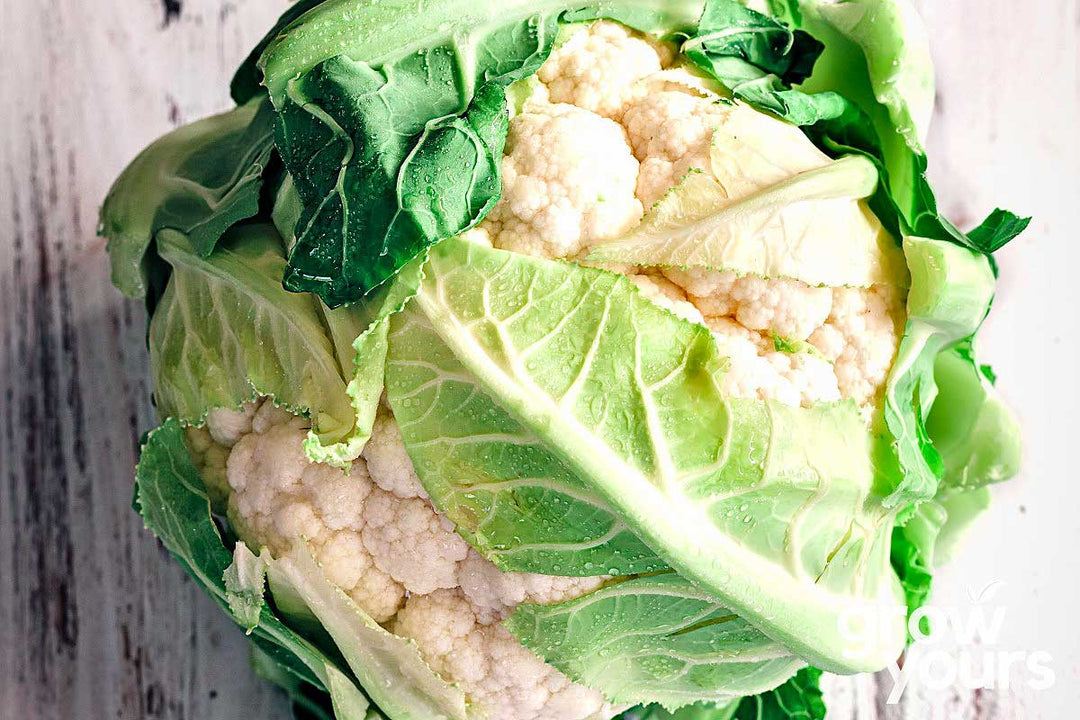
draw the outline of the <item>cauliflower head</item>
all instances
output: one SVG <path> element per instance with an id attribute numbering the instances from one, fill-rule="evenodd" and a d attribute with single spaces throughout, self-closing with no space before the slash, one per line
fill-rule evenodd
<path id="1" fill-rule="evenodd" d="M 326 691 L 336 717 L 429 720 L 609 720 L 712 711 L 739 717 L 776 704 L 793 716 L 817 716 L 817 674 L 877 672 L 901 652 L 908 634 L 896 607 L 914 608 L 927 594 L 926 553 L 955 537 L 985 505 L 986 486 L 1017 473 L 1017 425 L 975 355 L 974 338 L 993 301 L 997 275 L 991 255 L 1027 225 L 1002 209 L 968 235 L 948 224 L 919 166 L 932 96 L 928 49 L 911 12 L 880 12 L 871 23 L 831 22 L 825 10 L 733 1 L 553 3 L 435 0 L 409 4 L 339 0 L 296 5 L 250 56 L 231 86 L 235 109 L 169 133 L 137 157 L 107 197 L 100 221 L 118 288 L 147 302 L 154 400 L 164 422 L 143 441 L 134 504 L 148 527 L 253 639 L 260 668 L 300 702 Z M 838 628 L 850 610 L 882 618 L 857 658 Z"/>
<path id="2" fill-rule="evenodd" d="M 303 539 L 329 579 L 386 629 L 416 642 L 424 659 L 443 679 L 460 687 L 475 706 L 497 720 L 581 720 L 611 717 L 618 711 L 600 692 L 575 682 L 525 648 L 501 623 L 521 604 L 555 605 L 590 593 L 603 585 L 605 577 L 578 578 L 503 572 L 469 545 L 433 504 L 413 467 L 399 425 L 385 405 L 380 406 L 362 456 L 348 471 L 310 462 L 304 451 L 307 422 L 262 399 L 238 411 L 214 410 L 203 429 L 189 430 L 189 447 L 235 530 L 249 544 L 283 556 Z M 671 192 L 689 172 L 712 172 L 731 200 L 746 196 L 829 161 L 797 129 L 722 97 L 684 67 L 675 67 L 669 49 L 615 23 L 602 21 L 578 29 L 552 52 L 511 123 L 503 160 L 503 195 L 487 219 L 463 237 L 482 246 L 586 264 L 590 247 L 625 234 L 641 222 L 646 209 Z M 878 401 L 896 352 L 904 319 L 903 291 L 891 288 L 815 287 L 791 278 L 767 278 L 720 270 L 607 264 L 603 268 L 627 276 L 645 298 L 682 319 L 709 329 L 728 361 L 721 387 L 728 396 L 772 400 L 796 407 L 850 399 L 869 409 Z"/>

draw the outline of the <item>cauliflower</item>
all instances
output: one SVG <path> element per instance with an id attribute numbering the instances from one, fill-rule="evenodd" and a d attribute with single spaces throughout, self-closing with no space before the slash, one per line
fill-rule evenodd
<path id="1" fill-rule="evenodd" d="M 641 164 L 637 195 L 647 207 L 651 206 L 691 170 L 711 171 L 732 200 L 781 181 L 796 173 L 825 166 L 830 161 L 795 127 L 752 109 L 747 105 L 718 96 L 700 88 L 702 82 L 682 69 L 663 74 L 659 91 L 649 93 L 625 111 L 624 124 L 635 155 Z"/>
<path id="2" fill-rule="evenodd" d="M 205 429 L 188 431 L 188 444 L 218 504 L 226 504 L 231 523 L 243 540 L 280 555 L 305 538 L 329 579 L 386 628 L 416 642 L 424 659 L 447 681 L 458 684 L 476 706 L 497 720 L 583 720 L 617 713 L 599 692 L 574 683 L 521 645 L 500 623 L 522 603 L 553 604 L 579 597 L 599 588 L 607 578 L 567 578 L 502 571 L 468 545 L 433 505 L 410 461 L 399 426 L 385 406 L 379 409 L 369 442 L 349 473 L 307 461 L 302 448 L 308 424 L 264 400 L 236 412 L 220 410 L 209 414 Z M 669 69 L 664 49 L 612 22 L 598 22 L 575 33 L 552 53 L 511 123 L 503 164 L 504 195 L 487 219 L 463 237 L 479 244 L 547 258 L 583 259 L 590 245 L 622 235 L 639 223 L 646 208 L 665 194 L 691 169 L 712 171 L 733 200 L 828 160 L 794 128 L 732 101 L 721 101 L 684 69 Z M 702 269 L 653 269 L 607 264 L 604 269 L 626 275 L 647 299 L 685 320 L 709 328 L 729 363 L 721 385 L 728 396 L 775 400 L 795 407 L 850 398 L 867 407 L 877 400 L 896 352 L 903 318 L 903 294 L 885 289 L 818 288 L 792 279 L 770 279 Z M 780 352 L 776 340 L 809 342 L 821 352 Z"/>
<path id="3" fill-rule="evenodd" d="M 229 493 L 226 466 L 230 448 L 215 441 L 207 429 L 203 428 L 187 428 L 186 433 L 186 443 L 192 459 L 205 483 L 212 504 L 216 512 L 224 512 Z"/>
<path id="4" fill-rule="evenodd" d="M 309 424 L 265 400 L 246 405 L 240 412 L 222 410 L 209 414 L 205 429 L 189 432 L 188 440 L 194 460 L 205 469 L 210 461 L 224 468 L 221 496 L 227 499 L 229 522 L 240 537 L 252 547 L 268 549 L 275 557 L 288 553 L 299 540 L 305 540 L 330 581 L 348 594 L 365 612 L 394 631 L 415 640 L 428 663 L 447 680 L 458 683 L 471 699 L 491 717 L 506 720 L 582 720 L 607 707 L 601 694 L 574 683 L 518 643 L 499 623 L 523 602 L 550 604 L 575 598 L 598 588 L 606 578 L 569 578 L 503 572 L 469 546 L 433 507 L 413 468 L 396 422 L 387 409 L 381 407 L 361 460 L 348 472 L 308 460 L 302 448 Z"/>
<path id="5" fill-rule="evenodd" d="M 707 321 L 720 348 L 729 358 L 729 368 L 722 380 L 722 388 L 729 397 L 745 398 L 772 399 L 791 406 L 810 406 L 818 402 L 839 401 L 841 397 L 837 379 L 829 363 L 806 353 L 792 354 L 767 350 L 764 339 L 727 318 L 712 318 Z"/>
<path id="6" fill-rule="evenodd" d="M 378 621 L 386 621 L 394 615 L 405 599 L 405 586 L 379 567 L 363 536 L 366 524 L 365 502 L 375 489 L 364 464 L 355 463 L 350 475 L 326 465 L 312 464 L 306 457 L 302 446 L 307 433 L 305 421 L 265 402 L 247 407 L 244 412 L 255 411 L 251 432 L 237 441 L 227 457 L 228 517 L 237 534 L 253 547 L 267 547 L 275 556 L 287 553 L 299 539 L 305 539 L 330 579 Z M 223 414 L 207 418 L 207 427 L 213 434 L 235 419 Z"/>
<path id="7" fill-rule="evenodd" d="M 968 354 L 934 355 L 973 337 L 994 296 L 993 262 L 945 240 L 889 237 L 899 199 L 881 176 L 882 152 L 829 158 L 845 145 L 835 126 L 808 133 L 767 110 L 806 99 L 795 85 L 825 46 L 800 33 L 798 53 L 765 41 L 743 57 L 725 57 L 745 34 L 786 38 L 803 23 L 678 5 L 480 3 L 466 11 L 450 0 L 398 4 L 339 0 L 284 21 L 235 77 L 237 108 L 170 134 L 141 153 L 110 190 L 100 221 L 119 288 L 150 301 L 149 346 L 161 427 L 148 435 L 137 473 L 136 506 L 152 532 L 258 641 L 268 676 L 307 666 L 315 687 L 329 690 L 330 713 L 373 714 L 500 720 L 608 720 L 634 705 L 679 709 L 780 687 L 805 663 L 835 671 L 874 672 L 898 656 L 907 634 L 893 615 L 856 659 L 828 623 L 846 608 L 904 601 L 888 551 L 898 509 L 931 501 L 942 475 L 924 456 L 927 439 L 941 446 L 949 481 L 968 454 L 981 460 L 962 490 L 1005 479 L 1017 462 L 1015 425 Z M 897 46 L 909 51 L 890 69 L 889 108 L 924 107 L 927 66 L 917 25 L 881 22 L 863 55 L 815 66 L 813 89 L 842 105 L 844 88 L 881 83 L 866 70 Z M 908 396 L 884 415 L 883 400 L 904 330 L 908 286 L 919 310 L 895 387 L 924 383 L 937 362 L 956 362 L 951 414 L 991 427 L 969 443 L 925 420 L 930 409 Z M 1028 222 L 999 209 L 972 245 L 1000 246 Z M 877 113 L 904 137 L 921 135 L 920 113 Z M 860 40 L 857 28 L 835 26 L 828 45 Z M 899 464 L 875 461 L 890 441 Z M 590 574 L 560 577 L 500 568 Z M 221 572 L 234 534 L 234 564 Z"/>
<path id="8" fill-rule="evenodd" d="M 866 408 L 873 406 L 880 396 L 899 346 L 904 316 L 903 293 L 892 288 L 817 288 L 789 279 L 768 280 L 752 276 L 739 277 L 727 272 L 667 269 L 664 276 L 686 291 L 688 300 L 698 309 L 731 360 L 731 370 L 725 380 L 725 389 L 735 397 L 772 398 L 793 406 L 849 399 Z M 822 353 L 824 360 L 804 352 L 793 354 L 775 351 L 773 337 L 789 341 L 808 341 Z"/>
<path id="9" fill-rule="evenodd" d="M 602 21 L 580 30 L 562 45 L 555 49 L 538 74 L 539 80 L 546 84 L 552 102 L 571 104 L 602 116 L 618 121 L 632 103 L 643 98 L 647 90 L 640 81 L 662 71 L 662 59 L 657 49 L 650 43 L 617 23 Z"/>
<path id="10" fill-rule="evenodd" d="M 469 546 L 454 530 L 453 524 L 437 514 L 429 501 L 419 498 L 401 499 L 390 493 L 377 489 L 364 506 L 364 546 L 372 553 L 378 567 L 403 585 L 409 592 L 425 594 L 441 588 L 450 588 L 457 585 L 458 563 L 466 558 Z"/>
<path id="11" fill-rule="evenodd" d="M 567 578 L 502 571 L 471 547 L 433 505 L 410 461 L 399 426 L 385 406 L 379 409 L 369 442 L 349 473 L 307 461 L 302 447 L 308 424 L 265 401 L 236 412 L 213 411 L 204 430 L 189 431 L 190 450 L 240 536 L 250 544 L 283 554 L 303 537 L 329 578 L 387 629 L 415 641 L 423 657 L 445 680 L 458 684 L 477 707 L 497 720 L 584 720 L 616 713 L 599 692 L 577 685 L 524 647 L 500 624 L 521 603 L 553 604 L 579 597 L 600 588 L 607 578 Z M 720 101 L 683 69 L 667 69 L 661 48 L 614 23 L 599 22 L 572 35 L 539 70 L 539 82 L 512 119 L 503 163 L 504 195 L 487 220 L 464 236 L 475 243 L 542 257 L 582 260 L 591 245 L 626 233 L 640 221 L 645 210 L 692 168 L 712 171 L 733 199 L 828 161 L 791 127 L 730 101 Z M 627 275 L 644 297 L 687 321 L 709 328 L 729 362 L 722 389 L 731 397 L 771 399 L 797 407 L 851 398 L 867 407 L 877 399 L 896 351 L 903 316 L 902 293 L 882 289 L 818 288 L 792 279 L 770 279 L 702 269 L 654 269 L 608 264 L 605 269 Z M 821 352 L 781 352 L 776 340 L 809 342 Z"/>
<path id="12" fill-rule="evenodd" d="M 495 247 L 544 257 L 573 257 L 594 242 L 617 237 L 640 221 L 644 211 L 635 194 L 639 165 L 626 143 L 624 130 L 613 121 L 572 105 L 532 103 L 511 121 L 503 165 L 503 197 L 485 222 Z"/>
<path id="13" fill-rule="evenodd" d="M 415 472 L 408 456 L 400 430 L 390 414 L 384 407 L 380 407 L 373 426 L 371 437 L 365 447 L 363 457 L 372 478 L 381 489 L 402 499 L 421 498 L 427 500 L 428 496 Z"/>
<path id="14" fill-rule="evenodd" d="M 473 550 L 460 567 L 459 578 L 460 586 L 479 622 L 487 624 L 506 618 L 517 605 L 527 602 L 537 604 L 556 604 L 582 596 L 600 587 L 607 578 L 601 577 L 578 578 L 550 576 L 527 573 L 505 573 Z"/>

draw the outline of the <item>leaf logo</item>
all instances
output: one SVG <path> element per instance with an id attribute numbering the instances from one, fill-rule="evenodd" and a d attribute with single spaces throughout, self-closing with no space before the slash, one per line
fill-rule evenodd
<path id="1" fill-rule="evenodd" d="M 993 581 L 977 592 L 970 588 L 968 590 L 968 595 L 972 604 L 977 605 L 982 605 L 991 601 L 1003 583 L 1000 581 Z"/>

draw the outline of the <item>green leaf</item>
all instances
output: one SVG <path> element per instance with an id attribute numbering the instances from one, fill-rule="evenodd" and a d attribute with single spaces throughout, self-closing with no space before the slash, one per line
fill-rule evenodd
<path id="1" fill-rule="evenodd" d="M 909 617 L 927 602 L 932 589 L 934 543 L 946 519 L 944 511 L 937 503 L 930 501 L 920 506 L 904 526 L 894 528 L 891 550 L 891 562 L 904 590 L 906 605 Z"/>
<path id="2" fill-rule="evenodd" d="M 798 84 L 810 76 L 815 62 L 824 46 L 806 32 L 792 30 L 775 20 L 733 1 L 708 0 L 696 31 L 684 44 L 682 50 L 689 59 L 719 78 L 735 83 L 748 81 L 774 74 L 787 84 Z"/>
<path id="3" fill-rule="evenodd" d="M 723 270 L 769 278 L 792 278 L 814 286 L 906 285 L 907 275 L 902 252 L 862 201 L 873 193 L 879 181 L 875 166 L 863 156 L 849 156 L 832 162 L 815 150 L 801 133 L 785 125 L 738 104 L 726 124 L 716 131 L 712 173 L 691 173 L 650 211 L 643 222 L 624 237 L 593 248 L 588 259 L 600 262 L 622 262 L 636 265 Z M 741 172 L 750 169 L 733 160 L 741 155 L 766 165 L 763 156 L 774 155 L 781 159 L 771 165 L 774 178 Z M 803 161 L 810 169 L 795 166 L 790 173 L 776 170 L 793 166 L 792 158 L 807 154 L 806 147 L 814 156 Z M 799 146 L 794 152 L 784 145 L 784 140 Z M 743 177 L 762 178 L 752 181 L 739 181 Z M 757 134 L 746 128 L 756 124 Z"/>
<path id="4" fill-rule="evenodd" d="M 996 252 L 1025 231 L 1033 218 L 1021 218 L 1008 211 L 999 208 L 994 210 L 988 218 L 976 228 L 966 235 L 975 247 L 988 254 Z"/>
<path id="5" fill-rule="evenodd" d="M 167 229 L 186 235 L 194 251 L 203 256 L 210 254 L 225 231 L 240 221 L 254 216 L 258 211 L 263 174 L 273 151 L 273 112 L 269 102 L 254 101 L 232 111 L 176 130 L 148 147 L 126 169 L 111 189 L 101 212 L 100 233 L 107 238 L 114 284 L 125 294 L 138 298 L 146 297 L 151 286 L 148 266 L 152 261 L 151 245 L 159 232 Z"/>
<path id="6" fill-rule="evenodd" d="M 719 64 L 691 54 L 687 57 L 729 87 L 734 96 L 804 128 L 809 138 L 833 157 L 860 152 L 879 165 L 882 183 L 870 206 L 893 235 L 909 234 L 953 242 L 984 253 L 995 244 L 984 237 L 975 241 L 957 229 L 939 212 L 935 195 L 926 177 L 927 160 L 922 147 L 935 99 L 933 71 L 925 28 L 908 0 L 778 0 L 770 5 L 781 18 L 767 20 L 782 29 L 780 19 L 808 32 L 824 45 L 809 77 L 794 90 L 791 81 L 769 70 L 776 61 L 762 54 L 729 57 Z M 1001 239 L 1024 228 L 1003 211 L 990 225 L 1003 227 Z M 734 0 L 709 0 L 709 4 L 735 14 L 741 5 Z"/>
<path id="7" fill-rule="evenodd" d="M 934 543 L 931 566 L 935 568 L 939 568 L 951 562 L 956 556 L 974 523 L 990 509 L 992 502 L 992 495 L 989 487 L 971 489 L 955 490 L 946 489 L 936 501 L 946 512 L 946 521 L 939 531 Z"/>
<path id="8" fill-rule="evenodd" d="M 894 529 L 892 562 L 905 590 L 909 614 L 925 604 L 932 589 L 933 572 L 953 557 L 974 521 L 989 509 L 991 498 L 988 485 L 1010 479 L 1018 473 L 1021 453 L 1019 424 L 978 364 L 970 338 L 938 354 L 934 363 L 933 376 L 937 394 L 926 422 L 926 434 L 942 460 L 942 478 L 935 498 L 918 506 L 902 526 Z"/>
<path id="9" fill-rule="evenodd" d="M 903 526 L 893 532 L 892 562 L 905 590 L 910 613 L 925 604 L 932 587 L 933 571 L 947 562 L 954 556 L 974 521 L 989 509 L 991 498 L 988 485 L 1012 479 L 1019 471 L 1021 451 L 1019 424 L 1011 411 L 1004 403 L 976 359 L 972 339 L 968 338 L 956 346 L 938 354 L 934 362 L 933 373 L 937 394 L 926 422 L 926 433 L 942 460 L 942 478 L 935 500 L 921 504 Z"/>
<path id="10" fill-rule="evenodd" d="M 933 589 L 934 573 L 953 558 L 975 521 L 989 509 L 992 499 L 988 488 L 962 489 L 943 487 L 936 499 L 920 504 L 902 524 L 894 529 L 891 557 L 893 566 L 903 586 L 909 616 L 927 603 Z M 924 616 L 921 626 L 922 632 L 931 632 L 928 621 Z"/>
<path id="11" fill-rule="evenodd" d="M 522 605 L 504 623 L 523 644 L 576 681 L 600 690 L 614 704 L 656 703 L 673 710 L 700 701 L 726 704 L 740 696 L 772 689 L 792 676 L 805 663 L 689 582 L 670 572 L 609 585 L 580 599 L 552 606 Z"/>
<path id="12" fill-rule="evenodd" d="M 384 74 L 365 64 L 339 57 L 327 61 L 299 80 L 289 84 L 278 126 L 278 145 L 305 208 L 297 227 L 296 241 L 284 279 L 288 290 L 317 293 L 332 307 L 363 298 L 396 274 L 402 267 L 439 239 L 457 234 L 484 216 L 497 201 L 501 189 L 500 164 L 508 120 L 503 89 L 496 82 L 483 85 L 463 116 L 432 123 L 433 118 L 452 110 L 439 96 L 456 72 L 454 57 L 444 46 L 422 55 L 413 54 Z M 419 72 L 424 65 L 432 65 L 430 75 Z M 451 165 L 461 171 L 446 172 Z"/>
<path id="13" fill-rule="evenodd" d="M 281 607 L 295 607 L 297 603 L 326 630 L 367 693 L 380 709 L 395 720 L 465 720 L 467 714 L 464 694 L 439 678 L 421 658 L 419 650 L 413 641 L 392 634 L 380 626 L 337 587 L 331 584 L 303 543 L 287 556 L 268 560 L 268 574 L 272 591 L 277 600 L 282 593 L 286 598 Z"/>
<path id="14" fill-rule="evenodd" d="M 947 487 L 970 490 L 1009 480 L 1019 474 L 1021 459 L 1020 425 L 1013 412 L 1006 404 L 976 361 L 970 341 L 966 341 L 963 345 L 938 355 L 934 365 L 934 378 L 939 390 L 926 422 L 928 434 L 942 459 L 944 467 L 944 483 Z"/>
<path id="15" fill-rule="evenodd" d="M 292 703 L 292 720 L 335 720 L 327 694 L 322 692 L 312 692 L 312 687 L 303 682 L 275 662 L 274 658 L 253 643 L 251 649 L 251 665 L 257 676 L 279 687 L 287 693 Z"/>
<path id="16" fill-rule="evenodd" d="M 232 614 L 245 629 L 250 631 L 258 625 L 263 603 L 266 564 L 264 559 L 251 552 L 243 542 L 239 542 L 234 549 L 233 561 L 227 569 L 223 577 L 228 603 Z"/>
<path id="17" fill-rule="evenodd" d="M 885 627 L 871 657 L 849 658 L 838 633 L 837 616 L 853 608 L 895 602 L 898 590 L 887 563 L 892 514 L 880 505 L 873 461 L 874 443 L 853 403 L 803 409 L 720 396 L 717 380 L 726 365 L 707 329 L 680 320 L 649 302 L 624 278 L 603 271 L 535 259 L 452 240 L 433 248 L 422 289 L 409 308 L 424 315 L 443 343 L 497 407 L 527 430 L 524 441 L 535 435 L 607 507 L 670 566 L 797 653 L 829 668 L 852 670 L 881 667 L 903 646 L 903 627 Z M 414 374 L 401 381 L 391 360 L 387 386 L 396 394 L 418 389 L 409 402 L 434 413 L 439 392 L 469 394 L 450 386 L 462 377 L 439 365 L 448 353 L 430 350 L 429 375 Z M 518 436 L 473 436 L 469 426 L 427 424 L 421 434 L 404 419 L 410 453 L 426 444 L 475 444 L 497 454 L 522 443 Z M 520 485 L 551 489 L 551 476 L 520 478 Z M 426 483 L 433 470 L 421 460 L 416 468 Z M 466 479 L 469 484 L 488 480 L 479 471 Z M 397 357 L 398 333 L 391 337 L 391 358 Z"/>
<path id="18" fill-rule="evenodd" d="M 194 579 L 240 625 L 250 625 L 248 606 L 240 616 L 233 614 L 224 578 L 233 558 L 225 547 L 214 523 L 204 485 L 188 453 L 181 424 L 175 420 L 169 420 L 147 436 L 136 472 L 137 480 L 134 505 L 151 531 Z M 339 720 L 365 720 L 369 706 L 367 701 L 351 679 L 331 660 L 312 644 L 289 629 L 266 604 L 262 602 L 258 624 L 250 628 L 252 640 L 262 652 L 268 655 L 280 672 L 332 695 L 335 717 Z"/>
<path id="19" fill-rule="evenodd" d="M 343 329 L 337 329 L 342 323 L 330 322 L 331 333 L 340 348 L 346 343 L 352 358 L 351 363 L 343 362 L 343 367 L 352 367 L 352 377 L 346 389 L 353 409 L 356 426 L 353 432 L 343 440 L 329 444 L 313 432 L 305 441 L 305 452 L 312 461 L 324 463 L 337 467 L 346 467 L 360 456 L 371 435 L 375 418 L 385 387 L 385 367 L 388 349 L 389 318 L 402 310 L 406 303 L 418 292 L 423 275 L 425 255 L 412 261 L 388 284 L 378 290 L 365 302 L 325 313 L 328 318 L 345 317 L 350 320 Z M 361 327 L 367 327 L 357 338 L 356 331 Z M 349 353 L 341 349 L 338 356 L 345 357 Z"/>
<path id="20" fill-rule="evenodd" d="M 426 316 L 413 310 L 392 319 L 387 374 L 387 394 L 416 470 L 437 507 L 441 509 L 471 545 L 505 571 L 569 576 L 626 575 L 665 569 L 667 565 L 613 514 L 612 510 L 575 472 L 524 425 L 506 413 L 444 344 Z"/>
<path id="21" fill-rule="evenodd" d="M 376 3 L 359 4 L 354 0 L 326 0 L 282 32 L 267 46 L 258 64 L 264 70 L 265 84 L 276 105 L 282 100 L 287 82 L 300 76 L 326 60 L 341 55 L 368 62 L 375 66 L 386 66 L 415 51 L 432 48 L 446 42 L 457 44 L 465 55 L 469 47 L 500 32 L 507 43 L 536 44 L 550 19 L 557 16 L 566 24 L 585 22 L 608 17 L 655 36 L 669 36 L 679 33 L 686 34 L 696 28 L 703 11 L 704 0 L 621 0 L 618 4 L 596 0 L 429 0 L 421 10 L 409 0 L 388 0 Z M 515 50 L 498 65 L 500 72 L 522 57 Z M 464 62 L 463 69 L 473 69 L 472 61 Z M 515 40 L 513 34 L 523 34 Z"/>
<path id="22" fill-rule="evenodd" d="M 773 691 L 741 700 L 732 720 L 826 720 L 826 708 L 819 685 L 822 672 L 814 668 L 804 668 L 793 678 Z"/>
<path id="23" fill-rule="evenodd" d="M 285 263 L 280 238 L 270 225 L 247 225 L 234 229 L 209 258 L 196 255 L 187 237 L 165 230 L 158 241 L 161 255 L 173 268 L 173 277 L 150 326 L 151 360 L 159 412 L 166 417 L 176 417 L 189 424 L 201 424 L 210 408 L 235 408 L 259 396 L 272 396 L 279 405 L 310 415 L 313 432 L 328 446 L 365 431 L 359 426 L 346 387 L 354 369 L 344 370 L 334 338 L 340 334 L 352 341 L 363 332 L 362 318 L 350 309 L 325 312 L 316 298 L 286 292 L 279 282 Z M 341 326 L 332 334 L 325 321 L 329 318 Z"/>
<path id="24" fill-rule="evenodd" d="M 921 153 L 932 114 L 935 90 L 933 65 L 926 30 L 910 0 L 849 0 L 841 4 L 824 0 L 797 0 L 800 25 L 824 42 L 825 48 L 817 68 L 821 75 L 813 79 L 804 89 L 814 91 L 819 89 L 817 82 L 824 81 L 829 89 L 843 93 L 876 114 L 873 104 L 885 110 L 888 120 L 877 124 L 883 135 L 891 128 L 913 152 Z M 863 72 L 851 72 L 862 56 Z"/>
<path id="25" fill-rule="evenodd" d="M 295 229 L 304 210 L 291 175 L 286 172 L 283 176 L 276 192 L 271 213 L 271 220 L 279 234 L 283 238 L 287 253 L 295 246 Z"/>
<path id="26" fill-rule="evenodd" d="M 700 703 L 681 708 L 673 712 L 669 711 L 658 705 L 653 705 L 631 709 L 619 716 L 617 720 L 731 720 L 739 704 L 739 700 L 725 705 L 719 705 L 712 703 Z"/>
<path id="27" fill-rule="evenodd" d="M 926 419 L 938 396 L 938 386 L 935 380 L 935 365 L 940 352 L 977 332 L 988 313 L 995 289 L 995 278 L 986 257 L 948 242 L 910 237 L 903 243 L 912 279 L 908 302 L 908 320 L 896 359 L 887 382 L 884 415 L 886 426 L 893 439 L 893 456 L 904 471 L 904 478 L 885 501 L 888 507 L 899 508 L 909 503 L 934 498 L 945 469 L 940 451 L 936 449 L 927 429 Z"/>

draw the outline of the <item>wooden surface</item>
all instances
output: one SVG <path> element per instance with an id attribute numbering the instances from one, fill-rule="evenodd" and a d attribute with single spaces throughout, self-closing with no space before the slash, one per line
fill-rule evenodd
<path id="1" fill-rule="evenodd" d="M 146 142 L 177 125 L 227 106 L 227 80 L 235 64 L 285 5 L 281 0 L 0 0 L 0 68 L 0 303 L 0 717 L 33 720 L 132 718 L 207 719 L 286 718 L 280 696 L 252 676 L 240 634 L 150 539 L 129 507 L 138 435 L 155 424 L 148 393 L 143 310 L 111 289 L 102 242 L 95 238 L 96 210 L 112 178 Z M 1045 649 L 1053 655 L 1058 684 L 1048 692 L 912 691 L 900 706 L 882 707 L 889 685 L 887 677 L 832 682 L 837 720 L 1072 717 L 1078 704 L 1078 636 L 1075 612 L 1078 488 L 1066 451 L 1077 422 L 1064 414 L 1080 397 L 1076 381 L 1077 231 L 1080 227 L 1078 165 L 1080 1 L 1044 0 L 1027 8 L 1007 0 L 928 0 L 921 4 L 931 29 L 942 78 L 932 156 L 946 209 L 967 224 L 999 202 L 1039 216 L 1031 235 L 1006 254 L 1001 309 L 991 324 L 986 349 L 1002 374 L 1004 391 L 1019 405 L 1028 431 L 1028 468 L 1023 481 L 1005 491 L 974 545 L 942 579 L 938 597 L 960 598 L 966 589 L 1001 580 L 1010 614 L 1005 633 L 1009 648 Z"/>

